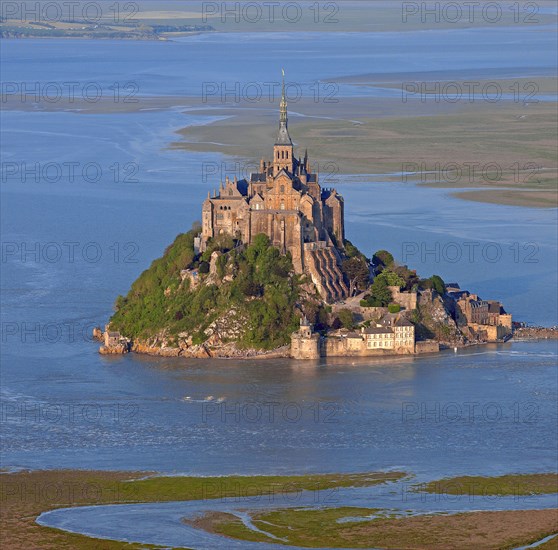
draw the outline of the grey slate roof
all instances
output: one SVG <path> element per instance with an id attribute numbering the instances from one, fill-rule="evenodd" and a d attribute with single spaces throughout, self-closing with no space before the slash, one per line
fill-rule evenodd
<path id="1" fill-rule="evenodd" d="M 393 334 L 393 332 L 391 328 L 385 327 L 369 327 L 364 330 L 365 335 L 366 334 Z"/>
<path id="2" fill-rule="evenodd" d="M 402 327 L 410 327 L 414 326 L 411 322 L 404 318 L 400 318 L 395 322 L 395 326 Z"/>
<path id="3" fill-rule="evenodd" d="M 290 136 L 288 132 L 287 125 L 282 123 L 280 125 L 276 140 L 275 145 L 286 145 L 293 146 Z"/>

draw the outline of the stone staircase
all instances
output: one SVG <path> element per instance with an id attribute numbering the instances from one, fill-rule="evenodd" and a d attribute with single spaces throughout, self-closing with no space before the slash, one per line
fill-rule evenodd
<path id="1" fill-rule="evenodd" d="M 327 247 L 314 250 L 307 250 L 305 256 L 306 270 L 316 287 L 321 297 L 328 303 L 334 303 L 344 299 L 348 296 L 348 289 L 344 281 L 342 273 L 339 267 L 337 257 L 332 247 Z"/>

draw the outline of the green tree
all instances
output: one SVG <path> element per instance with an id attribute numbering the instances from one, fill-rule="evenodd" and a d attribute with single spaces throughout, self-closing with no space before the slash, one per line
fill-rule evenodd
<path id="1" fill-rule="evenodd" d="M 347 240 L 344 241 L 345 253 L 348 258 L 351 258 L 359 256 L 365 257 L 359 250 L 351 241 Z"/>
<path id="2" fill-rule="evenodd" d="M 392 300 L 392 294 L 384 277 L 377 276 L 374 280 L 370 290 L 371 290 L 370 297 L 368 298 L 368 302 L 371 307 L 386 307 Z"/>
<path id="3" fill-rule="evenodd" d="M 210 265 L 208 262 L 204 261 L 202 261 L 199 265 L 199 273 L 204 274 L 205 274 L 209 273 L 210 269 Z"/>
<path id="4" fill-rule="evenodd" d="M 353 296 L 356 289 L 365 289 L 368 287 L 370 279 L 370 273 L 368 263 L 361 256 L 354 256 L 342 262 L 342 270 L 349 282 L 349 296 Z"/>
<path id="5" fill-rule="evenodd" d="M 396 273 L 390 270 L 386 269 L 380 274 L 375 279 L 380 279 L 385 281 L 387 286 L 396 286 L 400 288 L 405 285 L 405 280 L 400 276 Z"/>
<path id="6" fill-rule="evenodd" d="M 352 311 L 348 309 L 340 309 L 337 314 L 339 320 L 341 324 L 344 328 L 351 329 L 354 327 L 354 320 Z"/>
<path id="7" fill-rule="evenodd" d="M 386 268 L 388 268 L 394 264 L 394 258 L 392 254 L 385 250 L 379 250 L 373 255 L 372 262 L 377 272 L 381 272 Z"/>
<path id="8" fill-rule="evenodd" d="M 390 269 L 392 271 L 401 277 L 405 281 L 404 288 L 409 291 L 418 283 L 420 279 L 417 275 L 415 270 L 411 270 L 406 266 L 400 266 L 392 265 Z"/>
<path id="9" fill-rule="evenodd" d="M 445 284 L 441 277 L 437 276 L 438 275 L 434 275 L 427 279 L 420 280 L 419 285 L 418 285 L 420 289 L 431 289 L 437 291 L 441 295 L 445 294 L 446 290 Z"/>
<path id="10" fill-rule="evenodd" d="M 442 278 L 438 275 L 434 275 L 430 277 L 430 280 L 432 284 L 432 288 L 441 295 L 444 295 L 446 291 L 446 287 L 444 282 Z"/>

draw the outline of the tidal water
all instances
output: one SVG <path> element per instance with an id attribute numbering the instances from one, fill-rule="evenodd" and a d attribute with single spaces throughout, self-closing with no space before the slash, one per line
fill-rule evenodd
<path id="1" fill-rule="evenodd" d="M 557 495 L 541 495 L 526 497 L 473 498 L 469 496 L 446 496 L 441 501 L 439 495 L 410 494 L 410 482 L 399 482 L 377 487 L 341 489 L 333 493 L 307 491 L 286 495 L 277 494 L 204 501 L 85 507 L 55 510 L 41 515 L 38 520 L 39 524 L 106 538 L 173 546 L 186 545 L 201 550 L 237 548 L 253 550 L 262 550 L 266 548 L 286 548 L 280 545 L 230 540 L 192 527 L 184 523 L 183 518 L 192 519 L 204 513 L 216 511 L 231 513 L 244 520 L 248 519 L 245 509 L 257 511 L 273 508 L 290 508 L 326 506 L 344 506 L 377 507 L 402 516 L 408 515 L 411 507 L 413 515 L 435 512 L 453 513 L 466 511 L 517 510 L 550 508 L 556 506 Z"/>
<path id="2" fill-rule="evenodd" d="M 425 357 L 359 361 L 347 360 L 312 363 L 288 361 L 194 361 L 130 356 L 114 358 L 101 357 L 90 337 L 91 328 L 108 320 L 113 302 L 177 235 L 199 218 L 201 202 L 215 181 L 203 182 L 203 163 L 226 160 L 220 155 L 167 150 L 180 127 L 211 122 L 210 117 L 184 112 L 187 102 L 168 110 L 113 114 L 11 110 L 2 112 L 2 466 L 13 468 L 92 468 L 198 474 L 340 472 L 398 469 L 426 476 L 548 471 L 556 467 L 556 343 L 546 342 L 494 345 Z M 99 82 L 105 90 L 115 81 L 136 81 L 142 94 L 157 96 L 199 95 L 201 84 L 218 76 L 225 82 L 273 79 L 286 58 L 290 74 L 304 74 L 304 81 L 375 72 L 487 70 L 518 76 L 551 75 L 555 64 L 554 35 L 546 31 L 503 29 L 441 32 L 323 35 L 204 35 L 168 43 L 75 41 L 46 41 L 4 41 L 1 60 L 3 80 L 15 82 Z M 517 319 L 548 325 L 556 324 L 556 211 L 467 203 L 450 197 L 446 191 L 388 182 L 379 174 L 359 180 L 342 177 L 336 186 L 345 195 L 347 236 L 369 254 L 386 247 L 424 274 L 437 273 L 487 297 L 501 300 Z M 77 172 L 43 172 L 48 163 L 74 163 Z M 452 262 L 455 244 L 465 255 L 473 242 L 476 255 Z M 521 33 L 527 33 L 532 49 L 524 50 Z M 347 96 L 363 92 L 349 86 L 342 90 Z"/>

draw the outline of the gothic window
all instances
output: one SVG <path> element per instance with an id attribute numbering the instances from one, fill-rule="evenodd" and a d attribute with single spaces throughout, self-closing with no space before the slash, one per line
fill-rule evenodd
<path id="1" fill-rule="evenodd" d="M 287 150 L 286 155 L 287 160 L 289 157 L 289 153 Z"/>
<path id="2" fill-rule="evenodd" d="M 282 201 L 280 206 L 281 210 L 285 210 L 285 203 L 283 202 Z"/>
<path id="3" fill-rule="evenodd" d="M 231 189 L 229 189 L 229 196 L 232 196 L 233 194 L 233 190 Z"/>
<path id="4" fill-rule="evenodd" d="M 280 187 L 280 192 L 283 193 L 285 192 L 285 187 L 286 186 L 282 185 Z"/>

